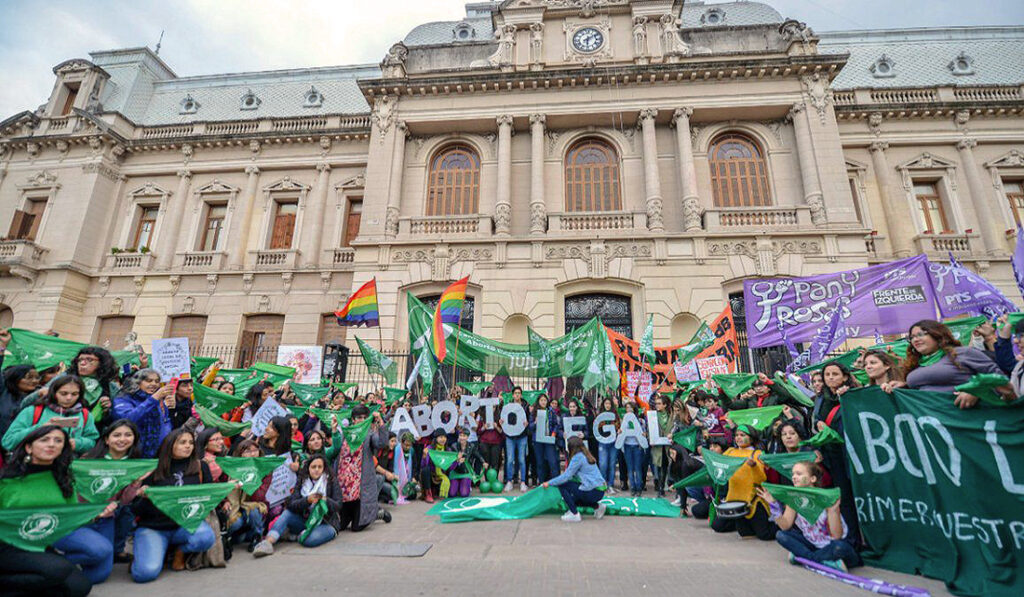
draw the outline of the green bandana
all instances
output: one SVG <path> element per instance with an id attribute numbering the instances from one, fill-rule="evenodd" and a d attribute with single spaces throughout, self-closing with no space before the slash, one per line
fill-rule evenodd
<path id="1" fill-rule="evenodd" d="M 477 382 L 461 381 L 456 384 L 467 391 L 472 395 L 479 395 L 484 390 L 490 387 L 494 383 L 492 382 L 483 381 Z"/>
<path id="2" fill-rule="evenodd" d="M 739 426 L 742 425 L 747 425 L 759 431 L 762 431 L 771 425 L 774 420 L 782 414 L 784 406 L 767 406 L 769 407 L 753 408 L 729 411 L 726 416 Z"/>
<path id="3" fill-rule="evenodd" d="M 106 508 L 106 504 L 86 504 L 78 505 L 48 506 L 44 508 L 28 508 L 0 509 L 0 541 L 24 550 L 34 552 L 42 552 L 50 545 L 78 528 L 90 523 Z"/>
<path id="4" fill-rule="evenodd" d="M 299 538 L 300 543 L 306 540 L 308 536 L 315 528 L 321 524 L 328 511 L 328 507 L 326 499 L 321 498 L 313 507 L 311 510 L 304 529 Z"/>
<path id="5" fill-rule="evenodd" d="M 344 420 L 350 419 L 352 415 L 352 408 L 337 410 L 323 409 L 319 408 L 311 407 L 307 411 L 314 416 L 323 424 L 329 426 L 331 423 L 331 416 L 333 415 L 339 424 Z"/>
<path id="6" fill-rule="evenodd" d="M 761 485 L 770 492 L 775 499 L 792 508 L 809 522 L 813 524 L 817 521 L 823 511 L 832 506 L 840 499 L 840 489 L 836 488 L 829 489 L 813 487 L 793 487 L 768 483 Z"/>
<path id="7" fill-rule="evenodd" d="M 354 452 L 360 449 L 366 438 L 369 433 L 372 422 L 372 418 L 366 418 L 363 422 L 356 424 L 351 424 L 341 429 L 343 437 L 349 448 L 349 452 Z"/>
<path id="8" fill-rule="evenodd" d="M 1010 383 L 1009 379 L 1005 376 L 1001 374 L 975 374 L 968 382 L 955 387 L 954 389 L 959 392 L 965 392 L 978 397 L 980 401 L 988 405 L 995 406 L 1006 406 L 1016 404 L 1021 401 L 1020 397 L 1013 401 L 1006 401 L 994 389 Z"/>
<path id="9" fill-rule="evenodd" d="M 796 463 L 803 462 L 813 462 L 818 456 L 813 452 L 798 452 L 794 453 L 764 454 L 761 457 L 762 462 L 767 466 L 772 468 L 787 478 L 791 477 L 793 467 Z"/>
<path id="10" fill-rule="evenodd" d="M 714 485 L 721 486 L 726 485 L 738 469 L 746 462 L 747 458 L 743 457 L 728 456 L 719 454 L 710 450 L 704 450 L 703 455 L 706 469 Z"/>
<path id="11" fill-rule="evenodd" d="M 307 406 L 311 405 L 323 398 L 329 393 L 330 387 L 324 387 L 301 384 L 292 382 L 289 387 L 301 403 Z"/>
<path id="12" fill-rule="evenodd" d="M 737 373 L 733 374 L 715 374 L 711 376 L 712 380 L 716 383 L 729 398 L 734 399 L 740 394 L 752 388 L 754 383 L 758 378 L 756 374 Z"/>
<path id="13" fill-rule="evenodd" d="M 235 483 L 227 482 L 179 486 L 149 486 L 145 488 L 145 495 L 153 504 L 157 508 L 187 531 L 194 534 L 206 517 L 235 487 Z"/>
<path id="14" fill-rule="evenodd" d="M 947 354 L 942 350 L 940 349 L 929 355 L 921 357 L 919 363 L 920 367 L 925 367 L 933 365 L 939 362 Z"/>
<path id="15" fill-rule="evenodd" d="M 218 457 L 215 463 L 232 479 L 242 483 L 242 489 L 245 493 L 250 495 L 258 489 L 265 478 L 286 461 L 286 456 L 266 456 L 264 457 Z"/>
<path id="16" fill-rule="evenodd" d="M 208 409 L 215 415 L 219 416 L 241 406 L 245 403 L 244 399 L 229 394 L 223 393 L 201 384 L 193 384 L 193 393 L 196 404 L 200 405 Z M 239 388 L 236 383 L 236 390 Z"/>
<path id="17" fill-rule="evenodd" d="M 445 471 L 458 459 L 458 453 L 454 452 L 429 449 L 428 454 L 430 459 L 437 468 L 441 469 L 441 471 Z"/>
<path id="18" fill-rule="evenodd" d="M 90 503 L 103 503 L 108 501 L 129 484 L 155 469 L 157 463 L 157 459 L 95 460 L 74 460 L 70 465 L 74 475 L 74 486 L 79 495 Z"/>
<path id="19" fill-rule="evenodd" d="M 409 390 L 402 388 L 383 387 L 383 391 L 385 395 L 385 404 L 389 406 L 397 402 L 406 396 Z"/>
<path id="20" fill-rule="evenodd" d="M 674 484 L 671 488 L 678 489 L 692 487 L 706 487 L 712 485 L 713 482 L 708 472 L 707 468 L 702 468 Z"/>
<path id="21" fill-rule="evenodd" d="M 809 446 L 820 447 L 833 444 L 841 445 L 845 443 L 842 437 L 834 430 L 827 426 L 810 438 L 800 442 L 799 446 Z"/>
<path id="22" fill-rule="evenodd" d="M 243 422 L 242 423 L 227 421 L 223 419 L 212 411 L 198 404 L 194 404 L 194 408 L 204 426 L 208 428 L 214 428 L 219 430 L 224 437 L 232 437 L 251 427 L 251 421 Z"/>
<path id="23" fill-rule="evenodd" d="M 680 445 L 691 451 L 696 451 L 696 444 L 699 431 L 697 427 L 690 426 L 682 429 L 672 435 L 672 439 L 673 443 Z"/>

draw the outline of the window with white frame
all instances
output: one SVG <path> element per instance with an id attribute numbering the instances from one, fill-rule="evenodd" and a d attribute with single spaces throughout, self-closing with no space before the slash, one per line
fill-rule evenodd
<path id="1" fill-rule="evenodd" d="M 923 181 L 915 180 L 913 186 L 913 192 L 919 215 L 926 234 L 950 234 L 954 232 L 950 225 L 939 189 L 939 181 Z"/>

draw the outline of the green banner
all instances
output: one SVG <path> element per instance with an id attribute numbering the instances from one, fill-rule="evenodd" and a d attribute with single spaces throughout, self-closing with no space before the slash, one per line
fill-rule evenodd
<path id="1" fill-rule="evenodd" d="M 798 487 L 767 483 L 763 483 L 762 487 L 769 491 L 776 500 L 792 508 L 813 525 L 825 510 L 835 504 L 840 498 L 840 488 Z"/>
<path id="2" fill-rule="evenodd" d="M 0 541 L 21 549 L 34 552 L 42 552 L 50 545 L 80 527 L 90 523 L 106 508 L 106 504 L 84 504 L 76 505 L 47 506 L 43 508 L 28 508 L 0 509 Z"/>
<path id="3" fill-rule="evenodd" d="M 524 519 L 550 512 L 558 512 L 562 503 L 561 495 L 558 489 L 554 487 L 539 487 L 503 503 L 475 509 L 456 511 L 444 511 L 440 513 L 442 523 L 463 522 L 478 520 L 511 520 Z"/>
<path id="4" fill-rule="evenodd" d="M 748 425 L 759 431 L 766 429 L 776 418 L 782 414 L 783 406 L 767 406 L 769 407 L 754 408 L 735 410 L 729 411 L 726 416 L 737 425 Z"/>
<path id="5" fill-rule="evenodd" d="M 873 565 L 910 574 L 919 573 L 945 581 L 949 590 L 958 595 L 1024 596 L 1024 440 L 1024 409 L 1017 407 L 993 407 L 982 404 L 964 411 L 955 406 L 951 394 L 896 389 L 891 395 L 873 387 L 849 391 L 841 402 L 849 465 L 861 528 L 871 550 L 863 555 Z"/>
<path id="6" fill-rule="evenodd" d="M 74 477 L 74 486 L 78 494 L 87 501 L 91 503 L 98 503 L 107 502 L 126 486 L 155 469 L 157 463 L 157 459 L 135 459 L 117 460 L 95 459 L 80 459 L 72 462 L 71 467 Z"/>
<path id="7" fill-rule="evenodd" d="M 351 424 L 341 428 L 342 435 L 351 453 L 359 450 L 369 433 L 373 418 L 369 417 L 360 423 L 356 424 Z"/>
<path id="8" fill-rule="evenodd" d="M 841 444 L 845 443 L 842 437 L 834 430 L 827 426 L 810 438 L 799 443 L 800 446 L 807 446 L 820 447 L 833 444 Z"/>
<path id="9" fill-rule="evenodd" d="M 258 489 L 265 478 L 286 461 L 285 456 L 266 456 L 262 457 L 218 457 L 216 461 L 218 466 L 232 479 L 241 483 L 243 491 L 250 495 Z"/>
<path id="10" fill-rule="evenodd" d="M 241 422 L 234 422 L 225 420 L 210 410 L 198 404 L 194 404 L 194 409 L 205 427 L 218 429 L 223 437 L 232 437 L 251 427 L 251 421 Z"/>
<path id="11" fill-rule="evenodd" d="M 375 349 L 360 338 L 356 338 L 357 344 L 363 359 L 370 373 L 380 375 L 385 379 L 388 384 L 396 384 L 398 375 L 396 362 Z"/>
<path id="12" fill-rule="evenodd" d="M 785 453 L 771 454 L 762 454 L 760 460 L 767 466 L 775 470 L 787 479 L 791 478 L 793 466 L 800 462 L 814 462 L 817 458 L 817 454 L 811 450 L 806 452 Z"/>
<path id="13" fill-rule="evenodd" d="M 196 404 L 203 406 L 215 415 L 219 416 L 245 404 L 244 398 L 239 397 L 221 392 L 200 384 L 193 384 L 193 394 Z"/>
<path id="14" fill-rule="evenodd" d="M 298 399 L 299 401 L 308 406 L 313 404 L 319 400 L 323 399 L 330 391 L 330 387 L 309 385 L 292 382 L 289 387 Z"/>
<path id="15" fill-rule="evenodd" d="M 191 533 L 196 531 L 209 513 L 227 496 L 236 485 L 232 482 L 176 486 L 145 486 L 145 495 L 156 507 L 186 530 Z"/>
<path id="16" fill-rule="evenodd" d="M 722 486 L 726 485 L 739 467 L 745 464 L 747 458 L 743 457 L 725 456 L 709 449 L 703 451 L 702 455 L 705 462 L 705 467 L 714 485 Z"/>
<path id="17" fill-rule="evenodd" d="M 673 434 L 672 439 L 673 443 L 680 445 L 691 451 L 695 451 L 696 449 L 697 440 L 700 430 L 699 428 L 692 426 L 688 426 Z"/>

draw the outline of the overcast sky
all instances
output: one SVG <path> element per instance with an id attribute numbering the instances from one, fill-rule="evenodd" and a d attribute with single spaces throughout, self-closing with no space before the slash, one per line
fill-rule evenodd
<path id="1" fill-rule="evenodd" d="M 52 67 L 68 58 L 85 57 L 93 50 L 156 45 L 162 29 L 165 33 L 160 56 L 180 76 L 374 62 L 378 62 L 391 44 L 403 38 L 416 24 L 439 20 L 457 20 L 464 16 L 464 0 L 87 0 L 0 0 L 0 119 L 46 102 L 54 81 Z M 803 20 L 819 31 L 851 29 L 969 25 L 1024 24 L 1024 0 L 766 0 L 782 14 Z"/>

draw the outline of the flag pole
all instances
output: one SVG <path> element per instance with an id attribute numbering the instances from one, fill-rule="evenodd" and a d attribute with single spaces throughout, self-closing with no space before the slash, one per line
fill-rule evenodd
<path id="1" fill-rule="evenodd" d="M 452 378 L 451 387 L 455 387 L 455 380 L 457 368 L 457 358 L 459 346 L 460 335 L 462 316 L 462 309 L 460 308 L 459 318 L 458 323 L 456 329 L 456 342 L 454 354 Z"/>

